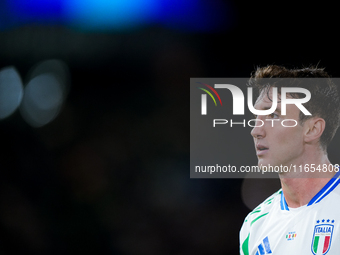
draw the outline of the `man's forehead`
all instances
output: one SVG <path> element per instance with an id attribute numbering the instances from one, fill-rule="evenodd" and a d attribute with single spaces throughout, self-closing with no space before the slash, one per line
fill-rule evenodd
<path id="1" fill-rule="evenodd" d="M 271 104 L 273 100 L 273 89 L 272 87 L 267 89 L 267 88 L 262 90 L 259 95 L 255 103 L 255 105 L 263 104 Z M 279 99 L 279 97 L 277 98 Z M 277 101 L 279 102 L 279 100 Z"/>
<path id="2" fill-rule="evenodd" d="M 256 101 L 255 104 L 259 104 L 260 102 L 267 103 L 271 104 L 273 100 L 273 87 L 269 87 L 271 88 L 266 88 L 261 91 L 259 96 Z M 277 97 L 278 101 L 277 99 L 278 104 L 281 104 L 281 93 L 280 95 L 278 90 Z M 294 98 L 289 94 L 288 95 L 287 93 L 286 98 Z"/>
<path id="3" fill-rule="evenodd" d="M 271 109 L 273 102 L 273 95 L 272 91 L 273 91 L 272 87 L 269 89 L 265 89 L 261 91 L 260 95 L 257 99 L 255 103 L 254 108 L 260 110 L 264 110 Z M 287 113 L 290 113 L 294 115 L 298 114 L 301 110 L 294 104 L 288 104 L 287 103 L 286 108 Z M 278 92 L 277 99 L 277 105 L 275 110 L 279 112 L 281 112 L 281 96 Z M 294 98 L 289 94 L 285 96 L 288 98 Z"/>

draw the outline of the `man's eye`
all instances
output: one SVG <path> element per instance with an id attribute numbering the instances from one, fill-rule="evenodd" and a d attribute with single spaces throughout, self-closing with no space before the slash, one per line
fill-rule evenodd
<path id="1" fill-rule="evenodd" d="M 275 113 L 273 113 L 269 115 L 269 117 L 275 119 L 279 118 L 279 115 Z"/>

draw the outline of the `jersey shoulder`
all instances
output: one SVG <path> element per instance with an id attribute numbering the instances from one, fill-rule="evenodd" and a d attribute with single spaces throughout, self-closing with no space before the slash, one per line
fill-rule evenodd
<path id="1" fill-rule="evenodd" d="M 277 206 L 280 202 L 281 192 L 282 194 L 282 189 L 280 189 L 266 199 L 248 214 L 245 219 L 241 228 L 239 236 L 240 242 L 240 254 L 249 254 L 249 250 L 248 245 L 249 245 L 250 233 L 259 228 L 255 226 L 259 226 L 262 224 L 255 224 L 261 221 L 265 220 L 266 217 L 274 207 L 272 206 Z"/>
<path id="2" fill-rule="evenodd" d="M 258 220 L 264 217 L 269 214 L 274 205 L 276 205 L 280 203 L 282 189 L 280 189 L 266 199 L 248 214 L 245 219 L 243 225 L 248 225 L 249 228 L 252 225 Z"/>

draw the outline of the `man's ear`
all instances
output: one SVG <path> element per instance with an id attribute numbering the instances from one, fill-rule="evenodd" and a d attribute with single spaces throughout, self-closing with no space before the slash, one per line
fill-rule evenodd
<path id="1" fill-rule="evenodd" d="M 324 119 L 322 118 L 311 118 L 305 121 L 305 127 L 304 138 L 305 142 L 311 142 L 320 138 L 324 131 L 325 127 L 326 124 Z"/>

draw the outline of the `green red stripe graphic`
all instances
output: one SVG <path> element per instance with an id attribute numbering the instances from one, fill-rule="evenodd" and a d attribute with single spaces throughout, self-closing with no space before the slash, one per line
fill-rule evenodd
<path id="1" fill-rule="evenodd" d="M 314 243 L 313 242 L 313 247 L 314 253 L 317 253 L 317 251 L 319 240 L 319 236 L 315 236 Z"/>
<path id="2" fill-rule="evenodd" d="M 217 106 L 216 101 L 212 94 L 207 90 L 202 88 L 198 88 L 204 91 L 210 95 L 210 96 L 213 100 L 215 104 L 215 106 Z"/>
<path id="3" fill-rule="evenodd" d="M 325 236 L 325 238 L 323 246 L 322 254 L 324 254 L 328 249 L 330 241 L 330 236 Z M 318 249 L 318 247 L 320 236 L 315 236 L 313 246 L 313 250 L 315 254 L 317 253 Z"/>
<path id="4" fill-rule="evenodd" d="M 323 254 L 324 253 L 327 251 L 329 244 L 330 240 L 330 236 L 326 236 L 325 239 L 323 250 Z"/>
<path id="5" fill-rule="evenodd" d="M 222 107 L 222 103 L 219 95 L 215 89 L 209 85 L 204 83 L 198 82 L 196 82 L 206 86 L 208 88 L 216 95 L 219 100 L 219 101 Z M 207 90 L 200 87 L 197 87 L 200 89 L 204 91 L 208 94 L 210 95 L 210 96 L 213 100 L 216 106 L 217 106 L 216 100 L 215 99 L 213 95 Z"/>

